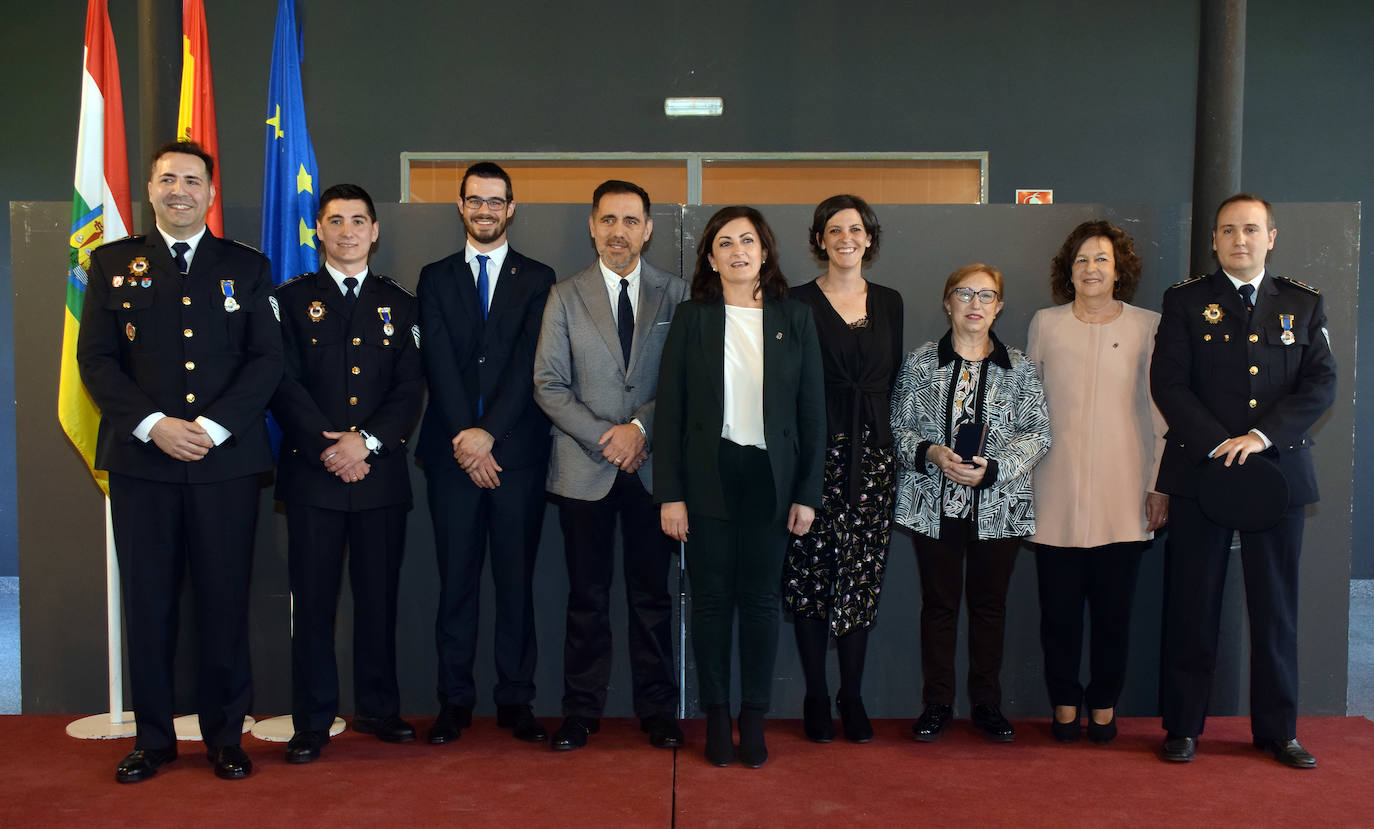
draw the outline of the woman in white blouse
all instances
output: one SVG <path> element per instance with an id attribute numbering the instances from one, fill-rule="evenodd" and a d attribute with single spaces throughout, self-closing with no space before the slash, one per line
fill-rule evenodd
<path id="1" fill-rule="evenodd" d="M 728 765 L 733 755 L 729 700 L 734 615 L 738 610 L 740 667 L 739 760 L 752 768 L 765 762 L 764 715 L 768 709 L 779 629 L 781 570 L 789 536 L 806 534 L 820 505 L 826 422 L 821 361 L 812 313 L 808 307 L 787 297 L 787 282 L 778 264 L 773 233 L 756 209 L 735 205 L 713 214 L 700 238 L 689 300 L 678 306 L 662 355 L 655 415 L 654 497 L 661 505 L 662 531 L 683 542 L 692 591 L 692 637 L 702 705 L 707 715 L 706 757 L 717 765 Z"/>
<path id="2" fill-rule="evenodd" d="M 1168 498 L 1152 491 L 1164 445 L 1165 425 L 1149 393 L 1149 365 L 1160 314 L 1130 305 L 1142 270 L 1131 237 L 1107 221 L 1088 221 L 1073 229 L 1052 262 L 1050 287 L 1059 306 L 1038 311 L 1029 325 L 1028 352 L 1042 376 L 1050 412 L 1053 446 L 1039 466 L 1034 480 L 1036 519 L 1035 542 L 1046 680 L 1053 710 L 1051 731 L 1058 740 L 1071 743 L 1081 735 L 1080 708 L 1088 708 L 1088 735 L 1095 743 L 1108 743 L 1116 736 L 1115 707 L 1124 684 L 1131 608 L 1141 556 L 1153 534 L 1166 520 Z M 1085 603 L 1091 620 L 1089 682 L 1085 689 L 1079 679 Z"/>

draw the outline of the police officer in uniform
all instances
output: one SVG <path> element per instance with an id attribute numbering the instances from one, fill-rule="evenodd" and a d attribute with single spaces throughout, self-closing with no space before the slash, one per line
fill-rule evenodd
<path id="1" fill-rule="evenodd" d="M 285 750 L 288 763 L 308 763 L 318 758 L 339 708 L 339 687 L 334 648 L 335 618 L 346 546 L 354 606 L 354 729 L 389 742 L 412 742 L 415 729 L 400 718 L 395 639 L 398 583 L 411 495 L 405 445 L 418 419 L 423 379 L 416 298 L 397 282 L 368 270 L 368 257 L 379 233 L 373 201 L 362 187 L 341 183 L 322 192 L 316 229 L 325 253 L 325 265 L 316 273 L 303 275 L 278 287 L 273 303 L 281 318 L 286 370 L 270 408 L 283 428 L 276 495 L 287 507 L 290 585 L 293 599 L 292 658 L 294 735 Z"/>
<path id="2" fill-rule="evenodd" d="M 1152 394 L 1169 427 L 1156 489 L 1170 496 L 1166 558 L 1162 680 L 1163 760 L 1191 762 L 1203 729 L 1216 660 L 1221 597 L 1234 527 L 1218 523 L 1201 508 L 1199 478 L 1207 464 L 1242 464 L 1255 455 L 1275 462 L 1288 489 L 1287 503 L 1277 505 L 1277 523 L 1267 530 L 1240 532 L 1251 637 L 1251 715 L 1254 744 L 1291 768 L 1315 768 L 1315 759 L 1295 740 L 1298 684 L 1297 659 L 1298 565 L 1306 506 L 1318 500 L 1308 430 L 1335 399 L 1336 376 L 1321 295 L 1312 287 L 1266 272 L 1265 263 L 1277 235 L 1271 205 L 1256 196 L 1240 193 L 1221 203 L 1215 218 L 1213 245 L 1221 269 L 1170 288 L 1165 294 L 1151 370 Z"/>
<path id="3" fill-rule="evenodd" d="M 247 612 L 260 474 L 273 466 L 263 412 L 283 372 L 280 330 L 270 307 L 271 279 L 268 259 L 250 247 L 218 238 L 205 227 L 205 216 L 215 196 L 212 157 L 193 142 L 173 142 L 154 153 L 147 190 L 156 218 L 156 232 L 104 245 L 93 253 L 77 351 L 81 377 L 101 413 L 95 467 L 109 471 L 110 506 L 123 592 L 133 704 L 137 725 L 136 747 L 115 769 L 118 782 L 145 781 L 178 755 L 173 727 L 173 661 L 182 575 L 189 570 L 196 611 L 198 666 L 196 700 L 201 733 L 216 774 L 225 780 L 248 777 L 253 766 L 239 744 L 252 693 Z"/>

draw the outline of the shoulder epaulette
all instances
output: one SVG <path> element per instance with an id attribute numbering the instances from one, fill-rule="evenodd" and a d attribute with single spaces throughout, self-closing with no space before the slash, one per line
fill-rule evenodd
<path id="1" fill-rule="evenodd" d="M 1207 274 L 1202 274 L 1187 278 L 1186 278 L 1170 286 L 1169 289 L 1175 288 L 1193 283 L 1206 278 Z"/>
<path id="2" fill-rule="evenodd" d="M 147 240 L 147 235 L 135 235 L 128 236 L 102 243 L 97 249 L 106 247 L 131 243 L 143 243 Z"/>
<path id="3" fill-rule="evenodd" d="M 239 240 L 233 239 L 226 239 L 223 241 L 227 241 L 253 252 L 261 256 L 266 256 L 260 250 Z"/>
<path id="4" fill-rule="evenodd" d="M 1289 277 L 1277 276 L 1275 278 L 1315 295 L 1319 295 L 1320 291 L 1315 287 Z"/>
<path id="5" fill-rule="evenodd" d="M 375 274 L 379 279 L 403 292 L 408 296 L 415 297 L 415 294 L 408 288 L 391 277 L 379 274 Z"/>
<path id="6" fill-rule="evenodd" d="M 276 287 L 283 288 L 296 282 L 305 279 L 314 275 L 314 273 L 306 272 L 285 281 Z"/>

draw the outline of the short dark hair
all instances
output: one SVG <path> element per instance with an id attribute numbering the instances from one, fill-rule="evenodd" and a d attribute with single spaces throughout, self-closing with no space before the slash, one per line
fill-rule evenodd
<path id="1" fill-rule="evenodd" d="M 862 256 L 863 261 L 870 261 L 878 254 L 880 233 L 880 225 L 874 212 L 865 200 L 853 194 L 840 194 L 825 199 L 815 209 L 810 230 L 809 242 L 811 251 L 815 258 L 822 262 L 828 261 L 828 255 L 819 239 L 823 233 L 827 222 L 837 213 L 847 209 L 854 209 L 859 213 L 866 232 L 871 238 L 871 243 Z"/>
<path id="2" fill-rule="evenodd" d="M 788 285 L 778 263 L 777 248 L 773 232 L 760 212 L 753 207 L 740 205 L 721 208 L 709 219 L 698 242 L 696 262 L 691 284 L 691 298 L 697 300 L 712 301 L 723 296 L 719 275 L 712 269 L 707 257 L 711 253 L 714 240 L 723 226 L 736 219 L 745 218 L 753 224 L 764 252 L 755 294 L 761 293 L 772 299 L 781 299 L 787 296 Z"/>
<path id="3" fill-rule="evenodd" d="M 505 170 L 495 163 L 487 161 L 481 161 L 473 164 L 467 168 L 460 183 L 460 200 L 466 198 L 466 183 L 469 177 L 490 178 L 499 178 L 505 183 L 506 201 L 513 201 L 513 190 L 510 176 Z"/>
<path id="4" fill-rule="evenodd" d="M 1103 220 L 1090 220 L 1079 224 L 1068 236 L 1052 260 L 1050 279 L 1053 298 L 1060 305 L 1074 300 L 1075 290 L 1072 279 L 1073 262 L 1078 251 L 1086 241 L 1099 237 L 1107 238 L 1112 244 L 1117 280 L 1112 293 L 1113 298 L 1127 302 L 1131 301 L 1139 284 L 1143 264 L 1135 251 L 1132 237 L 1110 222 Z"/>
<path id="5" fill-rule="evenodd" d="M 1265 208 L 1268 227 L 1265 230 L 1273 230 L 1276 226 L 1274 210 L 1272 205 L 1264 199 L 1255 195 L 1242 192 L 1229 197 L 1219 204 L 1214 215 L 1213 228 L 1215 230 L 1221 212 L 1228 206 L 1235 203 L 1248 201 L 1262 204 Z"/>
<path id="6" fill-rule="evenodd" d="M 376 216 L 374 204 L 371 197 L 365 189 L 358 185 L 347 183 L 340 183 L 329 187 L 321 193 L 317 215 L 317 221 L 323 220 L 325 213 L 326 207 L 332 200 L 360 200 L 365 203 L 369 217 L 375 224 Z"/>
<path id="7" fill-rule="evenodd" d="M 213 179 L 214 167 L 214 160 L 210 153 L 197 143 L 192 141 L 176 140 L 163 145 L 155 150 L 150 159 L 149 172 L 150 181 L 158 161 L 164 156 L 173 153 L 180 153 L 192 155 L 201 159 L 205 163 L 207 179 Z"/>
<path id="8" fill-rule="evenodd" d="M 595 213 L 600 201 L 605 195 L 616 194 L 629 194 L 636 195 L 641 199 L 646 219 L 650 216 L 651 204 L 647 192 L 640 186 L 631 182 L 613 179 L 605 181 L 595 189 L 592 199 L 592 212 Z"/>

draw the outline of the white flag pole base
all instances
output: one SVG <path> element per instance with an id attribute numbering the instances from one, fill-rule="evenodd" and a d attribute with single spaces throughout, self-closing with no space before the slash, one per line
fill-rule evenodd
<path id="1" fill-rule="evenodd" d="M 291 715 L 283 715 L 258 721 L 251 730 L 252 736 L 264 741 L 281 743 L 288 742 L 295 733 L 293 721 Z M 341 718 L 336 717 L 328 731 L 331 738 L 337 736 L 346 729 L 346 722 Z"/>
<path id="2" fill-rule="evenodd" d="M 173 723 L 177 741 L 201 741 L 202 737 L 199 726 L 198 715 L 190 714 L 174 718 Z M 250 716 L 245 716 L 242 729 L 242 733 L 248 733 L 255 723 L 255 719 Z"/>
<path id="3" fill-rule="evenodd" d="M 69 736 L 79 739 L 115 739 L 135 736 L 136 732 L 136 725 L 133 711 L 125 711 L 119 714 L 102 713 L 81 718 L 66 725 L 66 732 Z"/>

